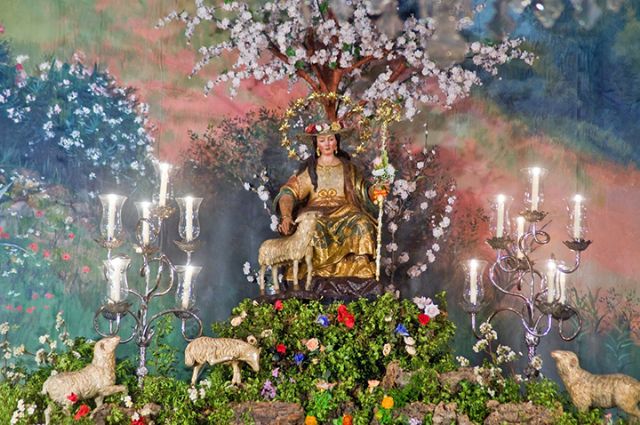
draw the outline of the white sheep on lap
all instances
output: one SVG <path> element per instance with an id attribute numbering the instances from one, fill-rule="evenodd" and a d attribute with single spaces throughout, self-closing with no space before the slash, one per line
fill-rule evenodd
<path id="1" fill-rule="evenodd" d="M 312 271 L 312 263 L 313 247 L 311 241 L 315 232 L 317 220 L 322 214 L 317 211 L 307 211 L 299 215 L 295 221 L 298 226 L 295 233 L 290 236 L 274 239 L 270 239 L 263 242 L 259 249 L 259 261 L 260 267 L 259 284 L 261 296 L 265 294 L 265 271 L 267 266 L 271 266 L 272 270 L 272 280 L 275 292 L 279 293 L 278 274 L 278 266 L 289 262 L 293 262 L 293 278 L 294 290 L 299 290 L 298 279 L 298 269 L 299 261 L 305 259 L 307 267 L 307 276 L 305 289 L 310 290 Z"/>
<path id="2" fill-rule="evenodd" d="M 76 371 L 59 373 L 51 376 L 43 383 L 42 394 L 48 395 L 52 400 L 66 407 L 70 406 L 68 397 L 73 393 L 80 399 L 95 398 L 97 407 L 102 405 L 104 397 L 115 393 L 128 391 L 125 385 L 115 385 L 116 378 L 115 373 L 115 351 L 120 341 L 120 336 L 113 336 L 99 340 L 94 347 L 94 355 L 91 363 L 80 370 Z M 50 424 L 50 405 L 45 412 L 46 423 Z"/>

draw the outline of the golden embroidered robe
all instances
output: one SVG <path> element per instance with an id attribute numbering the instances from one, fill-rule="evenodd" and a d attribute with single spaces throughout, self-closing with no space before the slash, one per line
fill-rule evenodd
<path id="1" fill-rule="evenodd" d="M 352 163 L 342 163 L 332 166 L 317 165 L 317 188 L 313 187 L 308 169 L 297 175 L 292 176 L 281 189 L 274 202 L 277 206 L 280 198 L 285 195 L 292 196 L 300 212 L 312 209 L 323 211 L 323 215 L 318 221 L 312 241 L 314 247 L 313 262 L 313 275 L 323 277 L 344 277 L 375 278 L 375 257 L 377 224 L 372 215 L 376 208 L 369 198 L 368 193 L 369 186 Z M 345 177 L 351 180 L 352 195 L 346 194 Z M 301 266 L 298 277 L 303 278 L 306 273 L 306 267 Z M 287 280 L 292 280 L 292 271 L 290 267 L 286 276 Z"/>

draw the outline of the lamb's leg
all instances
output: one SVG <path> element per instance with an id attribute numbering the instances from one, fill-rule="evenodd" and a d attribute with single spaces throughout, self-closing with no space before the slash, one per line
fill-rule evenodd
<path id="1" fill-rule="evenodd" d="M 204 365 L 205 364 L 198 364 L 196 365 L 195 365 L 192 376 L 191 385 L 194 386 L 195 386 L 199 375 Z"/>
<path id="2" fill-rule="evenodd" d="M 298 275 L 299 266 L 299 262 L 297 259 L 293 261 L 293 289 L 294 291 L 298 291 L 300 290 L 299 286 Z"/>
<path id="3" fill-rule="evenodd" d="M 272 272 L 272 283 L 275 293 L 280 293 L 279 283 L 278 278 L 278 268 L 275 264 L 271 266 Z"/>
<path id="4" fill-rule="evenodd" d="M 241 377 L 240 368 L 238 362 L 239 361 L 232 361 L 231 364 L 233 371 L 232 384 L 236 385 L 240 385 L 241 383 Z"/>
<path id="5" fill-rule="evenodd" d="M 112 395 L 117 393 L 121 393 L 122 392 L 126 394 L 128 390 L 126 386 L 122 385 L 110 385 L 112 386 L 107 386 L 101 389 L 99 393 L 104 397 Z"/>
<path id="6" fill-rule="evenodd" d="M 44 412 L 45 420 L 45 425 L 50 425 L 51 421 L 51 411 L 52 409 L 51 404 L 48 404 L 48 405 Z"/>
<path id="7" fill-rule="evenodd" d="M 313 247 L 309 246 L 306 251 L 305 255 L 305 259 L 307 268 L 307 275 L 306 279 L 305 290 L 309 291 L 311 290 L 312 274 L 313 268 L 312 263 L 313 251 Z"/>
<path id="8" fill-rule="evenodd" d="M 258 282 L 259 280 L 259 285 L 260 295 L 263 296 L 265 295 L 265 273 L 266 265 L 261 265 L 259 275 Z"/>

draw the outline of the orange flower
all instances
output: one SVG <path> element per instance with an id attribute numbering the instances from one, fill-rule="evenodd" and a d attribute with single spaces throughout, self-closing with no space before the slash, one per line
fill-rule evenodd
<path id="1" fill-rule="evenodd" d="M 389 409 L 393 408 L 394 404 L 394 401 L 392 397 L 385 395 L 382 400 L 381 405 L 384 409 Z"/>
<path id="2" fill-rule="evenodd" d="M 353 418 L 351 415 L 347 414 L 345 414 L 342 419 L 342 425 L 353 425 Z"/>
<path id="3" fill-rule="evenodd" d="M 306 416 L 304 424 L 307 425 L 316 425 L 318 424 L 317 420 L 315 416 Z"/>

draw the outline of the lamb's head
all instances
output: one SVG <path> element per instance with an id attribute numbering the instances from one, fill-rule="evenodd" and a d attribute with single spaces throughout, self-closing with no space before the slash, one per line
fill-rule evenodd
<path id="1" fill-rule="evenodd" d="M 579 368 L 579 361 L 577 356 L 574 352 L 560 350 L 556 350 L 551 352 L 551 356 L 555 361 L 558 369 L 560 373 Z"/>
<path id="2" fill-rule="evenodd" d="M 259 360 L 261 349 L 254 346 L 249 346 L 245 351 L 242 358 L 246 363 L 250 365 L 255 372 L 259 372 Z"/>
<path id="3" fill-rule="evenodd" d="M 95 344 L 94 348 L 94 352 L 93 363 L 97 365 L 103 365 L 107 363 L 115 362 L 115 351 L 121 340 L 120 336 L 116 335 L 115 336 L 107 337 L 100 340 Z"/>
<path id="4" fill-rule="evenodd" d="M 311 211 L 306 211 L 298 215 L 298 216 L 295 221 L 296 224 L 300 224 L 315 225 L 315 222 L 323 215 L 322 212 L 318 211 L 310 210 Z"/>

